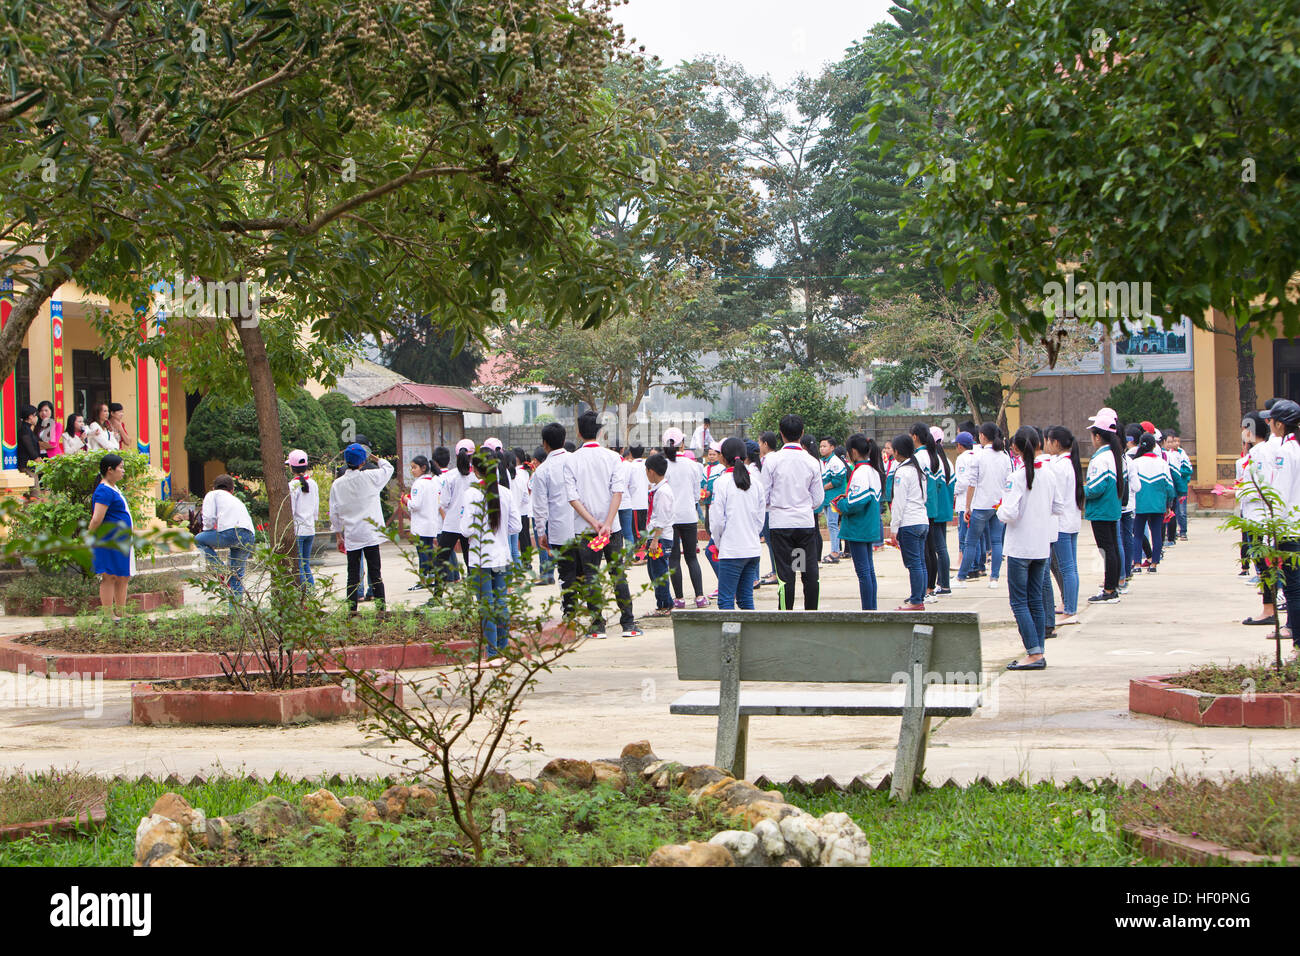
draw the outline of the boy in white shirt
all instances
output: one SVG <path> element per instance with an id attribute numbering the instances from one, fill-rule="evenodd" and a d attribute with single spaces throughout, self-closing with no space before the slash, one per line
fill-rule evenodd
<path id="1" fill-rule="evenodd" d="M 371 591 L 378 607 L 382 608 L 386 598 L 380 564 L 380 544 L 387 539 L 382 532 L 384 522 L 379 498 L 394 472 L 393 463 L 370 454 L 366 447 L 354 442 L 343 451 L 347 470 L 331 486 L 329 507 L 331 530 L 338 534 L 340 550 L 347 554 L 347 597 L 351 616 L 356 615 L 359 593 L 361 563 L 364 555 Z M 362 470 L 369 459 L 378 466 L 372 470 Z"/>
<path id="2" fill-rule="evenodd" d="M 777 576 L 783 586 L 779 600 L 788 608 L 793 608 L 793 596 L 796 567 L 802 578 L 805 610 L 816 610 L 819 597 L 819 563 L 821 555 L 821 539 L 814 514 L 825 498 L 820 461 L 798 442 L 803 434 L 803 419 L 791 413 L 780 420 L 779 428 L 784 444 L 763 460 L 765 499 Z"/>

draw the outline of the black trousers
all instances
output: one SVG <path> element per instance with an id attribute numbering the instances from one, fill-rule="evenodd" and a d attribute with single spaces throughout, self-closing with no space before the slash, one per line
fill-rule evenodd
<path id="1" fill-rule="evenodd" d="M 1091 521 L 1095 544 L 1104 553 L 1105 571 L 1103 589 L 1108 592 L 1114 592 L 1118 586 L 1120 566 L 1120 558 L 1118 532 L 1118 521 Z"/>
<path id="2" fill-rule="evenodd" d="M 929 523 L 929 530 L 925 545 L 925 556 L 927 568 L 927 582 L 928 590 L 933 591 L 937 585 L 945 589 L 950 587 L 950 559 L 947 544 L 947 522 L 940 522 L 932 519 Z"/>
<path id="3" fill-rule="evenodd" d="M 468 551 L 468 542 L 465 537 L 457 533 L 444 531 L 437 536 L 437 549 L 434 555 L 434 567 L 437 580 L 436 585 L 440 589 L 443 584 L 459 580 L 460 575 L 454 547 L 459 543 L 463 557 Z"/>
<path id="4" fill-rule="evenodd" d="M 620 626 L 625 629 L 633 627 L 635 622 L 629 588 L 624 572 L 618 561 L 624 548 L 622 531 L 611 532 L 609 540 L 603 549 L 594 552 L 588 545 L 595 535 L 588 534 L 575 539 L 573 551 L 575 555 L 577 568 L 582 574 L 587 590 L 587 606 L 592 618 L 591 630 L 603 632 L 606 628 L 602 605 L 596 590 L 596 575 L 602 560 L 610 567 L 614 580 L 616 600 L 620 611 Z"/>
<path id="5" fill-rule="evenodd" d="M 698 524 L 694 522 L 673 525 L 673 543 L 669 557 L 671 582 L 675 597 L 679 600 L 683 600 L 683 583 L 681 571 L 681 561 L 685 558 L 692 586 L 697 599 L 703 596 L 702 574 L 698 558 Z"/>
<path id="6" fill-rule="evenodd" d="M 770 532 L 776 575 L 783 586 L 781 591 L 786 609 L 793 609 L 794 582 L 797 566 L 802 579 L 805 610 L 817 610 L 819 597 L 819 568 L 822 542 L 819 529 L 814 526 L 809 528 L 795 529 L 771 528 Z"/>
<path id="7" fill-rule="evenodd" d="M 347 598 L 351 611 L 357 609 L 361 576 L 361 567 L 363 555 L 368 573 L 369 586 L 375 601 L 382 605 L 385 600 L 385 590 L 381 575 L 380 550 L 378 544 L 363 548 L 347 551 Z"/>
<path id="8" fill-rule="evenodd" d="M 554 564 L 561 586 L 562 611 L 565 619 L 571 618 L 576 608 L 576 597 L 575 586 L 581 566 L 579 562 L 578 543 L 575 539 L 560 545 L 551 543 Z"/>

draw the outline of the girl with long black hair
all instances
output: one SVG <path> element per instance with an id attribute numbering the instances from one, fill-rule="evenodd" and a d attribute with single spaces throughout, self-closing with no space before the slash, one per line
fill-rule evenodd
<path id="1" fill-rule="evenodd" d="M 1077 566 L 1077 537 L 1081 526 L 1084 492 L 1078 444 L 1071 431 L 1063 426 L 1055 426 L 1047 430 L 1045 449 L 1052 458 L 1051 466 L 1066 507 L 1058 517 L 1058 537 L 1051 554 L 1051 568 L 1057 578 L 1062 595 L 1062 607 L 1059 613 L 1052 609 L 1056 627 L 1078 624 L 1077 605 L 1079 581 Z"/>
<path id="2" fill-rule="evenodd" d="M 701 571 L 698 556 L 698 513 L 696 508 L 703 475 L 700 465 L 678 454 L 685 439 L 679 429 L 669 428 L 663 435 L 663 453 L 668 465 L 667 479 L 673 490 L 676 512 L 673 517 L 673 545 L 669 559 L 671 583 L 675 595 L 674 608 L 684 608 L 681 564 L 684 556 L 695 597 L 695 607 L 708 606 L 709 600 L 704 594 Z"/>
<path id="3" fill-rule="evenodd" d="M 1138 440 L 1137 451 L 1130 469 L 1129 491 L 1135 506 L 1135 539 L 1149 529 L 1152 551 L 1151 562 L 1147 569 L 1151 573 L 1156 572 L 1161 559 L 1164 534 L 1164 517 L 1173 504 L 1175 487 L 1168 463 L 1157 452 L 1157 443 L 1154 434 L 1144 432 Z"/>
<path id="4" fill-rule="evenodd" d="M 515 511 L 509 485 L 501 483 L 510 477 L 500 452 L 483 446 L 473 455 L 472 464 L 476 480 L 464 492 L 463 532 L 468 544 L 465 554 L 468 573 L 478 595 L 485 656 L 494 658 L 508 643 L 509 612 L 507 602 L 507 570 L 512 560 L 508 536 L 519 533 L 519 516 Z"/>
<path id="5" fill-rule="evenodd" d="M 884 483 L 883 465 L 880 451 L 873 441 L 860 433 L 849 436 L 846 445 L 852 471 L 845 494 L 832 501 L 828 507 L 838 509 L 840 517 L 840 536 L 850 551 L 858 581 L 862 610 L 877 610 L 877 581 L 874 569 L 874 547 L 881 539 L 880 499 Z"/>
<path id="6" fill-rule="evenodd" d="M 916 455 L 927 478 L 927 492 L 926 501 L 929 526 L 925 552 L 927 571 L 927 594 L 925 600 L 931 602 L 937 600 L 937 596 L 951 593 L 950 582 L 950 561 L 947 544 L 947 527 L 952 518 L 952 465 L 939 447 L 935 432 L 943 433 L 936 427 L 932 428 L 922 423 L 916 423 L 909 429 L 917 450 Z"/>
<path id="7" fill-rule="evenodd" d="M 725 470 L 715 479 L 709 512 L 709 530 L 717 548 L 718 606 L 723 610 L 741 609 L 754 610 L 753 587 L 758 577 L 761 548 L 759 537 L 765 519 L 765 503 L 761 488 L 750 473 L 745 461 L 747 455 L 744 441 L 732 436 L 722 443 L 721 455 Z"/>
<path id="8" fill-rule="evenodd" d="M 442 529 L 442 522 L 438 507 L 442 476 L 437 464 L 424 455 L 416 455 L 410 463 L 411 487 L 404 499 L 410 518 L 410 532 L 417 540 L 418 580 L 409 590 L 413 591 L 420 590 L 432 584 L 437 594 L 439 582 L 435 570 L 436 566 L 437 538 Z"/>
<path id="9" fill-rule="evenodd" d="M 907 601 L 895 610 L 924 610 L 926 578 L 925 541 L 929 533 L 929 519 L 926 508 L 927 481 L 926 475 L 917 459 L 917 451 L 910 435 L 898 435 L 892 443 L 899 464 L 894 473 L 893 498 L 891 506 L 890 541 L 898 546 L 909 575 L 910 589 Z"/>
<path id="10" fill-rule="evenodd" d="M 1104 407 L 1089 419 L 1094 450 L 1090 459 L 1085 482 L 1085 504 L 1083 517 L 1091 522 L 1095 542 L 1105 559 L 1105 576 L 1101 591 L 1088 599 L 1090 603 L 1112 603 L 1119 600 L 1118 587 L 1121 568 L 1121 556 L 1119 540 L 1119 524 L 1123 508 L 1129 498 L 1126 459 L 1118 432 L 1119 425 L 1116 412 L 1112 409 Z"/>
<path id="11" fill-rule="evenodd" d="M 1008 670 L 1042 670 L 1046 668 L 1044 649 L 1047 627 L 1042 589 L 1045 583 L 1053 527 L 1052 510 L 1056 489 L 1053 472 L 1038 455 L 1041 439 L 1036 429 L 1027 426 L 1019 429 L 1013 437 L 1012 445 L 1020 460 L 1008 480 L 997 516 L 1007 527 L 1004 547 L 1008 568 L 1007 578 L 1010 604 L 1026 651 L 1025 659 L 1007 664 Z"/>
<path id="12" fill-rule="evenodd" d="M 442 520 L 442 529 L 438 536 L 438 550 L 434 560 L 443 583 L 458 581 L 460 576 L 454 548 L 459 544 L 462 558 L 468 558 L 468 542 L 463 529 L 463 511 L 465 494 L 473 481 L 471 458 L 476 448 L 472 440 L 462 439 L 455 447 L 454 465 L 446 471 L 439 494 L 439 513 Z"/>

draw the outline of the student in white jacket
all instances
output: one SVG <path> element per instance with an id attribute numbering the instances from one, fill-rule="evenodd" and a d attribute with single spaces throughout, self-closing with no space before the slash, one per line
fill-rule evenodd
<path id="1" fill-rule="evenodd" d="M 384 521 L 379 497 L 395 472 L 392 463 L 371 454 L 365 446 L 354 442 L 343 451 L 347 470 L 332 483 L 330 491 L 329 507 L 331 530 L 339 535 L 339 547 L 347 554 L 347 597 L 351 615 L 356 615 L 359 595 L 361 561 L 364 555 L 371 589 L 377 606 L 382 609 L 386 598 L 380 564 L 380 545 L 387 539 L 383 533 Z M 377 467 L 371 470 L 362 470 L 368 460 L 375 460 Z"/>
<path id="2" fill-rule="evenodd" d="M 926 507 L 927 478 L 918 460 L 914 443 L 911 435 L 898 435 L 892 443 L 898 465 L 893 474 L 893 492 L 889 541 L 900 549 L 903 562 L 909 573 L 910 591 L 907 601 L 895 610 L 923 610 L 926 584 L 925 543 L 929 533 L 929 518 Z"/>
<path id="3" fill-rule="evenodd" d="M 509 485 L 500 483 L 507 466 L 485 446 L 473 454 L 472 465 L 476 479 L 464 492 L 460 524 L 468 544 L 465 554 L 470 582 L 478 594 L 484 653 L 488 659 L 496 657 L 509 642 L 509 611 L 507 601 L 507 570 L 512 562 L 509 535 L 519 533 L 521 525 Z"/>
<path id="4" fill-rule="evenodd" d="M 421 590 L 433 584 L 435 588 L 439 587 L 434 575 L 437 540 L 443 524 L 439 508 L 440 492 L 443 478 L 439 468 L 424 455 L 417 455 L 411 460 L 410 471 L 412 478 L 410 489 L 404 500 L 410 516 L 410 532 L 418 541 L 417 550 L 419 579 L 409 590 L 414 591 Z"/>
<path id="5" fill-rule="evenodd" d="M 1046 622 L 1042 593 L 1055 523 L 1053 508 L 1058 506 L 1057 484 L 1046 456 L 1039 456 L 1040 440 L 1037 429 L 1022 426 L 1012 439 L 1012 446 L 1021 458 L 1006 481 L 998 516 L 1006 526 L 1003 551 L 1008 567 L 1007 577 L 1010 603 L 1027 655 L 1022 661 L 1014 661 L 1007 665 L 1007 670 L 1042 670 L 1046 668 L 1044 649 Z"/>
<path id="6" fill-rule="evenodd" d="M 460 577 L 454 550 L 458 544 L 463 558 L 468 556 L 468 543 L 461 526 L 465 492 L 473 480 L 471 457 L 475 450 L 473 440 L 461 439 L 454 448 L 454 463 L 443 474 L 443 479 L 439 494 L 439 508 L 442 525 L 438 538 L 438 550 L 435 560 L 446 582 L 456 582 Z"/>
<path id="7" fill-rule="evenodd" d="M 725 470 L 715 481 L 709 515 L 709 531 L 718 550 L 717 569 L 719 582 L 718 607 L 723 610 L 733 610 L 738 603 L 739 609 L 754 610 L 753 586 L 758 577 L 761 544 L 759 540 L 765 517 L 765 505 L 760 487 L 753 480 L 745 463 L 746 449 L 742 439 L 732 437 L 723 441 L 721 453 Z"/>
<path id="8" fill-rule="evenodd" d="M 315 583 L 310 564 L 316 529 L 316 523 L 319 517 L 320 494 L 318 485 L 310 473 L 307 454 L 302 449 L 293 449 L 286 460 L 286 465 L 290 466 L 293 476 L 290 482 L 291 513 L 294 521 L 299 560 L 298 573 L 300 587 L 314 587 Z"/>

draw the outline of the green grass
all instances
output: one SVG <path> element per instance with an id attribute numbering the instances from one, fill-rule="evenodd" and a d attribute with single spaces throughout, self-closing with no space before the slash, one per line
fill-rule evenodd
<path id="1" fill-rule="evenodd" d="M 862 829 L 872 848 L 872 866 L 1119 866 L 1152 865 L 1149 860 L 1123 842 L 1115 815 L 1117 792 L 1059 789 L 1047 782 L 1026 788 L 1002 785 L 992 790 L 976 785 L 962 789 L 947 787 L 916 792 L 905 805 L 890 801 L 887 790 L 856 794 L 834 793 L 815 796 L 784 790 L 787 800 L 817 815 L 832 811 L 847 812 Z"/>
<path id="2" fill-rule="evenodd" d="M 73 771 L 51 771 L 31 775 L 18 771 L 0 774 L 0 824 L 29 822 L 82 815 L 103 800 L 107 787 L 102 779 Z"/>
<path id="3" fill-rule="evenodd" d="M 1215 694 L 1238 695 L 1249 692 L 1257 693 L 1300 692 L 1300 661 L 1293 660 L 1285 662 L 1280 670 L 1275 667 L 1272 658 L 1263 657 L 1252 665 L 1224 665 L 1210 664 L 1170 677 L 1167 683 L 1177 686 Z"/>
<path id="4" fill-rule="evenodd" d="M 485 862 L 494 865 L 588 866 L 643 863 L 657 845 L 707 839 L 728 824 L 711 808 L 694 808 L 682 792 L 667 793 L 642 787 L 627 794 L 602 786 L 590 790 L 533 795 L 519 787 L 500 794 L 484 793 L 476 810 L 484 828 Z M 135 827 L 159 796 L 171 789 L 211 817 L 233 815 L 273 793 L 293 802 L 327 783 L 276 779 L 260 784 L 227 777 L 195 787 L 148 782 L 127 782 L 114 785 L 109 794 L 107 826 L 93 835 L 27 838 L 0 846 L 0 866 L 128 866 L 132 864 Z M 330 826 L 313 827 L 307 837 L 262 844 L 246 843 L 239 856 L 227 861 L 211 855 L 204 862 L 288 866 L 384 866 L 465 865 L 473 859 L 449 812 L 427 819 L 407 818 L 398 823 L 356 823 L 348 830 Z M 354 794 L 375 799 L 388 785 L 380 781 L 351 779 L 329 788 L 339 797 Z"/>
<path id="5" fill-rule="evenodd" d="M 0 598 L 16 600 L 24 604 L 22 614 L 41 615 L 41 600 L 46 597 L 66 597 L 74 606 L 83 611 L 89 611 L 87 601 L 99 597 L 99 580 L 76 570 L 66 573 L 52 574 L 39 572 L 17 576 L 0 588 Z M 182 577 L 174 571 L 163 571 L 132 576 L 128 582 L 128 593 L 132 594 L 145 592 L 160 591 L 172 594 L 180 593 L 184 585 Z M 135 607 L 127 605 L 127 613 L 135 613 Z"/>

